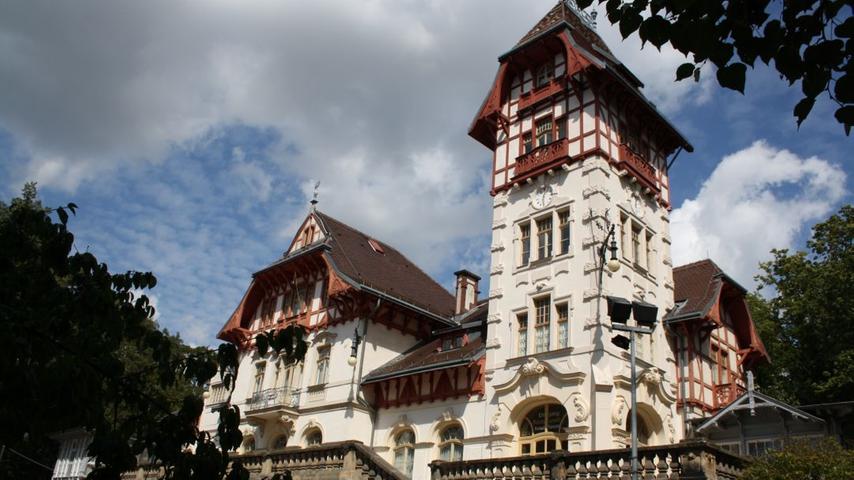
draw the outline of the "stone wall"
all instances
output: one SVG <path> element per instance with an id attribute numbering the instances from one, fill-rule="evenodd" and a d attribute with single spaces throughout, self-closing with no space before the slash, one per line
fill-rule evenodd
<path id="1" fill-rule="evenodd" d="M 275 474 L 289 472 L 294 480 L 408 480 L 391 465 L 362 443 L 357 441 L 345 442 L 327 443 L 318 446 L 305 448 L 291 447 L 274 451 L 258 451 L 232 457 L 234 462 L 241 462 L 249 471 L 251 480 L 271 479 Z M 159 468 L 148 467 L 125 473 L 122 478 L 126 480 L 147 480 L 162 477 L 163 473 Z"/>

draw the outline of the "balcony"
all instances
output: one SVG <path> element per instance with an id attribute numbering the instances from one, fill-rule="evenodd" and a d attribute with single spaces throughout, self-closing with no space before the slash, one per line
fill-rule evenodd
<path id="1" fill-rule="evenodd" d="M 547 84 L 522 94 L 519 98 L 518 107 L 519 111 L 526 109 L 540 102 L 565 89 L 565 78 L 563 77 L 553 79 Z"/>
<path id="2" fill-rule="evenodd" d="M 569 159 L 567 139 L 561 139 L 554 142 L 538 147 L 527 153 L 517 157 L 513 179 L 516 180 L 542 172 L 549 168 L 558 166 L 561 163 Z"/>
<path id="3" fill-rule="evenodd" d="M 247 400 L 245 410 L 246 416 L 260 418 L 273 417 L 282 412 L 287 411 L 293 411 L 299 403 L 299 390 L 289 387 L 280 387 L 278 388 L 266 389 L 255 393 Z"/>
<path id="4" fill-rule="evenodd" d="M 654 167 L 642 157 L 629 148 L 626 144 L 619 145 L 620 162 L 617 164 L 622 168 L 629 171 L 640 183 L 654 192 L 659 193 L 660 189 L 657 184 L 656 176 Z"/>
<path id="5" fill-rule="evenodd" d="M 714 409 L 720 409 L 725 407 L 731 403 L 745 392 L 745 389 L 740 385 L 733 383 L 727 383 L 714 386 Z"/>

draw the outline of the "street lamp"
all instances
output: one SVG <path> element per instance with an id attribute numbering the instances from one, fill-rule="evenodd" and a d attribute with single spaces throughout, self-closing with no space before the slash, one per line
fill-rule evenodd
<path id="1" fill-rule="evenodd" d="M 617 257 L 617 246 L 615 238 L 615 229 L 614 224 L 611 224 L 608 230 L 608 233 L 600 248 L 600 256 L 603 262 L 606 262 L 607 251 L 610 251 L 610 258 L 608 259 L 606 264 L 609 271 L 613 273 L 620 269 L 620 263 Z M 610 238 L 610 244 L 607 242 Z"/>
<path id="2" fill-rule="evenodd" d="M 354 334 L 353 341 L 352 339 L 351 353 L 347 361 L 348 365 L 355 368 L 357 361 L 358 348 L 362 338 L 358 333 L 358 327 L 355 328 Z"/>
<path id="3" fill-rule="evenodd" d="M 608 313 L 612 323 L 612 329 L 628 333 L 628 337 L 619 334 L 612 338 L 612 343 L 622 349 L 630 349 L 631 389 L 631 480 L 638 480 L 637 394 L 635 334 L 652 334 L 657 322 L 657 307 L 647 302 L 637 301 L 630 302 L 624 298 L 608 296 L 607 300 L 608 304 Z M 629 318 L 632 313 L 637 326 L 631 326 L 627 324 Z"/>

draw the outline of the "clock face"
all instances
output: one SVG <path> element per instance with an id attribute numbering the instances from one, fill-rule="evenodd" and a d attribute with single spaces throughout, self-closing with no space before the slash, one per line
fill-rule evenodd
<path id="1" fill-rule="evenodd" d="M 550 189 L 545 188 L 541 188 L 534 192 L 532 198 L 531 203 L 534 208 L 539 209 L 543 208 L 549 204 L 551 200 L 552 194 Z"/>

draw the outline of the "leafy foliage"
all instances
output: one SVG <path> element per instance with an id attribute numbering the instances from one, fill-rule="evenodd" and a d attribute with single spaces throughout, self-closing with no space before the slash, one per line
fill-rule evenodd
<path id="1" fill-rule="evenodd" d="M 21 197 L 0 205 L 0 322 L 5 340 L 0 351 L 0 443 L 25 452 L 36 450 L 43 452 L 51 434 L 72 427 L 83 427 L 95 433 L 89 452 L 98 461 L 90 479 L 113 479 L 136 466 L 137 456 L 143 453 L 166 468 L 166 478 L 208 479 L 215 478 L 248 478 L 248 473 L 236 462 L 231 468 L 228 453 L 241 445 L 240 410 L 228 401 L 219 408 L 220 418 L 216 441 L 196 426 L 203 407 L 200 389 L 218 374 L 232 391 L 240 357 L 236 346 L 226 343 L 215 349 L 186 347 L 178 338 L 160 330 L 152 319 L 155 311 L 143 291 L 156 286 L 155 275 L 145 272 L 112 273 L 89 252 L 72 252 L 74 237 L 68 229 L 69 214 L 77 213 L 74 203 L 51 211 L 38 202 L 34 183 L 26 185 Z M 276 351 L 291 360 L 301 360 L 305 352 L 301 329 L 275 336 Z"/>
<path id="2" fill-rule="evenodd" d="M 770 394 L 790 402 L 805 404 L 849 400 L 854 387 L 854 207 L 847 205 L 826 221 L 815 226 L 812 237 L 807 244 L 809 252 L 790 253 L 786 250 L 772 250 L 773 259 L 760 265 L 761 273 L 758 277 L 760 288 L 771 287 L 776 296 L 767 301 L 755 295 L 750 298 L 753 316 L 773 363 L 759 370 L 759 380 Z"/>
<path id="3" fill-rule="evenodd" d="M 757 459 L 747 467 L 741 478 L 745 480 L 800 480 L 804 479 L 819 480 L 829 480 L 854 478 L 854 451 L 842 448 L 835 440 L 827 439 L 816 444 L 805 442 L 794 442 L 786 446 L 782 451 L 772 452 Z"/>
<path id="4" fill-rule="evenodd" d="M 746 66 L 753 67 L 758 60 L 767 65 L 773 64 L 780 76 L 792 85 L 800 80 L 803 97 L 793 110 L 798 126 L 808 117 L 817 97 L 825 92 L 838 106 L 834 116 L 848 134 L 854 122 L 854 69 L 850 62 L 854 49 L 854 18 L 851 4 L 843 0 L 800 0 L 794 1 L 768 0 L 683 1 L 677 0 L 597 0 L 605 4 L 609 23 L 617 24 L 624 39 L 636 32 L 643 43 L 649 42 L 659 49 L 667 42 L 687 56 L 691 55 L 692 61 L 678 66 L 676 74 L 677 81 L 692 77 L 698 81 L 702 65 L 711 62 L 717 69 L 717 79 L 721 86 L 744 93 Z M 587 8 L 594 0 L 575 0 L 579 8 Z"/>

